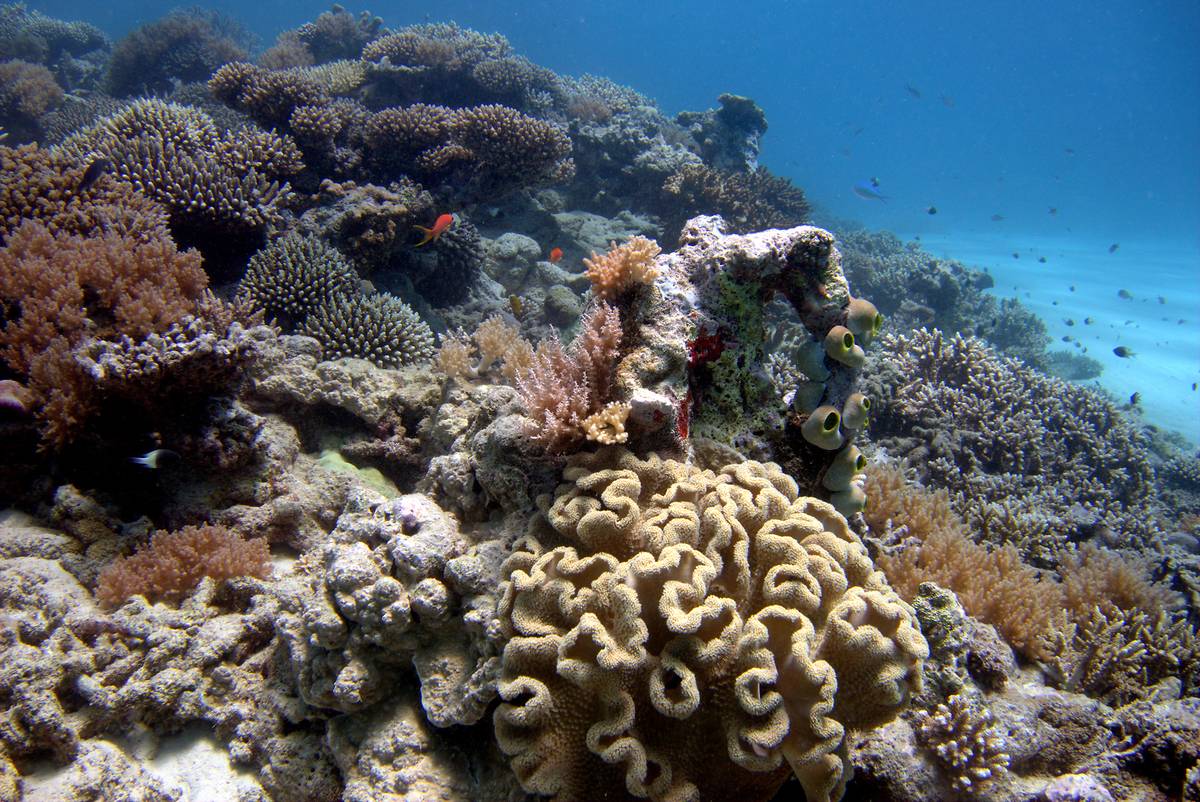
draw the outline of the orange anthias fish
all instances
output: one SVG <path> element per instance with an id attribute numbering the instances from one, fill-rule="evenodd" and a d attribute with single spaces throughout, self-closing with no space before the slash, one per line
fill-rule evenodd
<path id="1" fill-rule="evenodd" d="M 563 257 L 563 250 L 559 247 L 555 247 L 550 250 L 548 259 L 552 263 L 558 263 Z"/>
<path id="2" fill-rule="evenodd" d="M 418 225 L 413 227 L 418 229 L 424 233 L 424 238 L 414 247 L 419 247 L 432 241 L 438 240 L 443 233 L 449 228 L 454 221 L 454 216 L 449 213 L 444 213 L 438 217 L 432 227 L 428 228 Z"/>

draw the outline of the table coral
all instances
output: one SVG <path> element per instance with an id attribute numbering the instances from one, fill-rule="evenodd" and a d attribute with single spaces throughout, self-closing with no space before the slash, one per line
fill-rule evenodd
<path id="1" fill-rule="evenodd" d="M 544 546 L 533 536 L 510 559 L 500 613 L 512 637 L 504 649 L 500 691 L 504 701 L 495 714 L 496 735 L 526 790 L 556 798 L 768 799 L 791 771 L 798 776 L 810 801 L 839 799 L 849 774 L 844 731 L 869 728 L 891 720 L 921 686 L 921 664 L 928 651 L 912 612 L 875 571 L 863 545 L 828 503 L 799 496 L 796 484 L 775 465 L 748 462 L 713 473 L 654 456 L 643 460 L 618 447 L 572 458 L 546 515 L 550 529 L 568 545 Z"/>

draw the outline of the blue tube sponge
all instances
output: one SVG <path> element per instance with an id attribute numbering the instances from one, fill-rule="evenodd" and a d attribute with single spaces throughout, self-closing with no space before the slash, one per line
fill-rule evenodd
<path id="1" fill-rule="evenodd" d="M 837 409 L 829 405 L 824 405 L 817 408 L 801 426 L 802 436 L 810 443 L 822 449 L 832 451 L 840 447 L 844 439 L 840 429 L 841 416 Z"/>
<path id="2" fill-rule="evenodd" d="M 853 368 L 860 368 L 865 360 L 865 354 L 861 346 L 856 344 L 854 334 L 847 327 L 838 325 L 830 329 L 825 338 L 824 343 L 826 354 L 834 360 Z"/>

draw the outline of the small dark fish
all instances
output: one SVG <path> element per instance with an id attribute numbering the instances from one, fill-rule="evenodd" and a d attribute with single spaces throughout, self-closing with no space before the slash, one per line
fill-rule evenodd
<path id="1" fill-rule="evenodd" d="M 1128 290 L 1121 288 L 1123 289 L 1119 289 L 1117 294 L 1119 298 L 1128 300 L 1132 300 L 1133 296 Z"/>
<path id="2" fill-rule="evenodd" d="M 1069 291 L 1071 292 L 1075 292 L 1076 291 L 1076 287 L 1074 285 L 1070 285 L 1069 287 Z"/>
<path id="3" fill-rule="evenodd" d="M 878 188 L 880 185 L 880 180 L 876 177 L 872 176 L 870 179 L 870 183 L 873 188 Z"/>
<path id="4" fill-rule="evenodd" d="M 927 214 L 931 215 L 935 215 L 938 211 L 936 207 L 931 205 L 926 210 Z"/>
<path id="5" fill-rule="evenodd" d="M 1019 253 L 1014 251 L 1012 255 L 1014 259 L 1019 259 L 1020 257 Z"/>
<path id="6" fill-rule="evenodd" d="M 997 213 L 992 215 L 990 219 L 994 222 L 1000 222 L 1005 219 L 1003 215 Z"/>
<path id="7" fill-rule="evenodd" d="M 1053 306 L 1057 306 L 1059 302 L 1057 300 L 1053 300 L 1052 303 Z"/>
<path id="8" fill-rule="evenodd" d="M 909 95 L 919 100 L 922 96 L 920 90 L 910 84 L 905 84 L 905 88 Z"/>
<path id="9" fill-rule="evenodd" d="M 1091 325 L 1095 323 L 1094 318 L 1090 317 L 1086 317 L 1083 321 L 1085 325 Z"/>
<path id="10" fill-rule="evenodd" d="M 1178 325 L 1182 325 L 1188 322 L 1184 319 L 1178 319 L 1177 324 Z"/>
<path id="11" fill-rule="evenodd" d="M 1045 256 L 1041 256 L 1038 258 L 1038 262 L 1043 264 L 1047 262 L 1047 260 Z"/>
<path id="12" fill-rule="evenodd" d="M 158 469 L 177 462 L 180 458 L 179 454 L 168 449 L 155 449 L 142 456 L 131 458 L 131 462 L 138 464 L 149 469 Z"/>
<path id="13" fill-rule="evenodd" d="M 1073 148 L 1067 147 L 1063 149 L 1065 150 L 1064 151 L 1067 155 L 1074 156 L 1076 152 Z"/>
<path id="14" fill-rule="evenodd" d="M 509 296 L 509 302 L 510 308 L 514 316 L 520 318 L 524 311 L 522 298 L 514 294 Z"/>
<path id="15" fill-rule="evenodd" d="M 1109 247 L 1108 252 L 1111 254 L 1115 253 L 1119 248 L 1119 243 L 1114 243 Z"/>
<path id="16" fill-rule="evenodd" d="M 112 165 L 106 158 L 100 157 L 92 161 L 86 169 L 76 188 L 76 194 L 84 192 L 95 184 L 108 170 Z"/>
<path id="17" fill-rule="evenodd" d="M 944 106 L 948 108 L 955 108 L 955 101 L 953 97 L 945 94 L 940 95 L 940 99 Z"/>
<path id="18" fill-rule="evenodd" d="M 1118 346 L 1113 349 L 1113 353 L 1120 358 L 1129 358 L 1135 356 L 1135 352 L 1129 348 L 1124 346 Z"/>
<path id="19" fill-rule="evenodd" d="M 1051 216 L 1057 215 L 1057 211 L 1058 211 L 1056 207 L 1049 207 L 1048 212 Z"/>
<path id="20" fill-rule="evenodd" d="M 1088 350 L 1086 346 L 1082 348 L 1082 353 L 1085 354 L 1089 351 Z"/>
<path id="21" fill-rule="evenodd" d="M 1073 338 L 1069 335 L 1065 335 L 1061 338 L 1063 342 L 1072 342 Z"/>
<path id="22" fill-rule="evenodd" d="M 1166 304 L 1166 300 L 1164 296 L 1159 296 L 1158 295 L 1157 300 L 1159 304 Z"/>
<path id="23" fill-rule="evenodd" d="M 1141 401 L 1141 397 L 1140 392 L 1134 392 L 1130 397 L 1129 402 L 1129 406 L 1133 407 L 1137 406 Z"/>
<path id="24" fill-rule="evenodd" d="M 1067 326 L 1072 327 L 1076 325 L 1074 319 L 1068 318 L 1064 320 L 1064 321 Z"/>
<path id="25" fill-rule="evenodd" d="M 1192 391 L 1197 391 L 1198 383 L 1194 382 L 1193 382 L 1191 386 Z"/>

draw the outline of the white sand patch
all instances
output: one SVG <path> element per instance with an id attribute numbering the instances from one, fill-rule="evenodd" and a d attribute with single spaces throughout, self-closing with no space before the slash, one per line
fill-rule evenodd
<path id="1" fill-rule="evenodd" d="M 1050 349 L 1085 353 L 1105 366 L 1098 383 L 1125 403 L 1133 392 L 1140 392 L 1144 422 L 1183 433 L 1195 443 L 1200 443 L 1200 391 L 1192 391 L 1192 382 L 1200 382 L 1200 252 L 1195 245 L 1116 238 L 1110 241 L 1069 237 L 1027 237 L 1006 233 L 991 235 L 922 235 L 922 245 L 936 256 L 956 259 L 972 267 L 987 268 L 997 282 L 993 291 L 997 296 L 1018 298 L 1045 321 L 1053 342 Z M 1135 352 L 1134 358 L 1121 359 L 1112 350 L 1121 345 Z M 1060 340 L 1064 335 L 1077 339 L 1081 347 Z M 1131 301 L 1118 296 L 1123 288 L 1133 296 Z M 1108 250 L 1114 240 L 1121 244 L 1114 254 Z M 1096 321 L 1091 326 L 1083 323 L 1088 316 Z"/>

